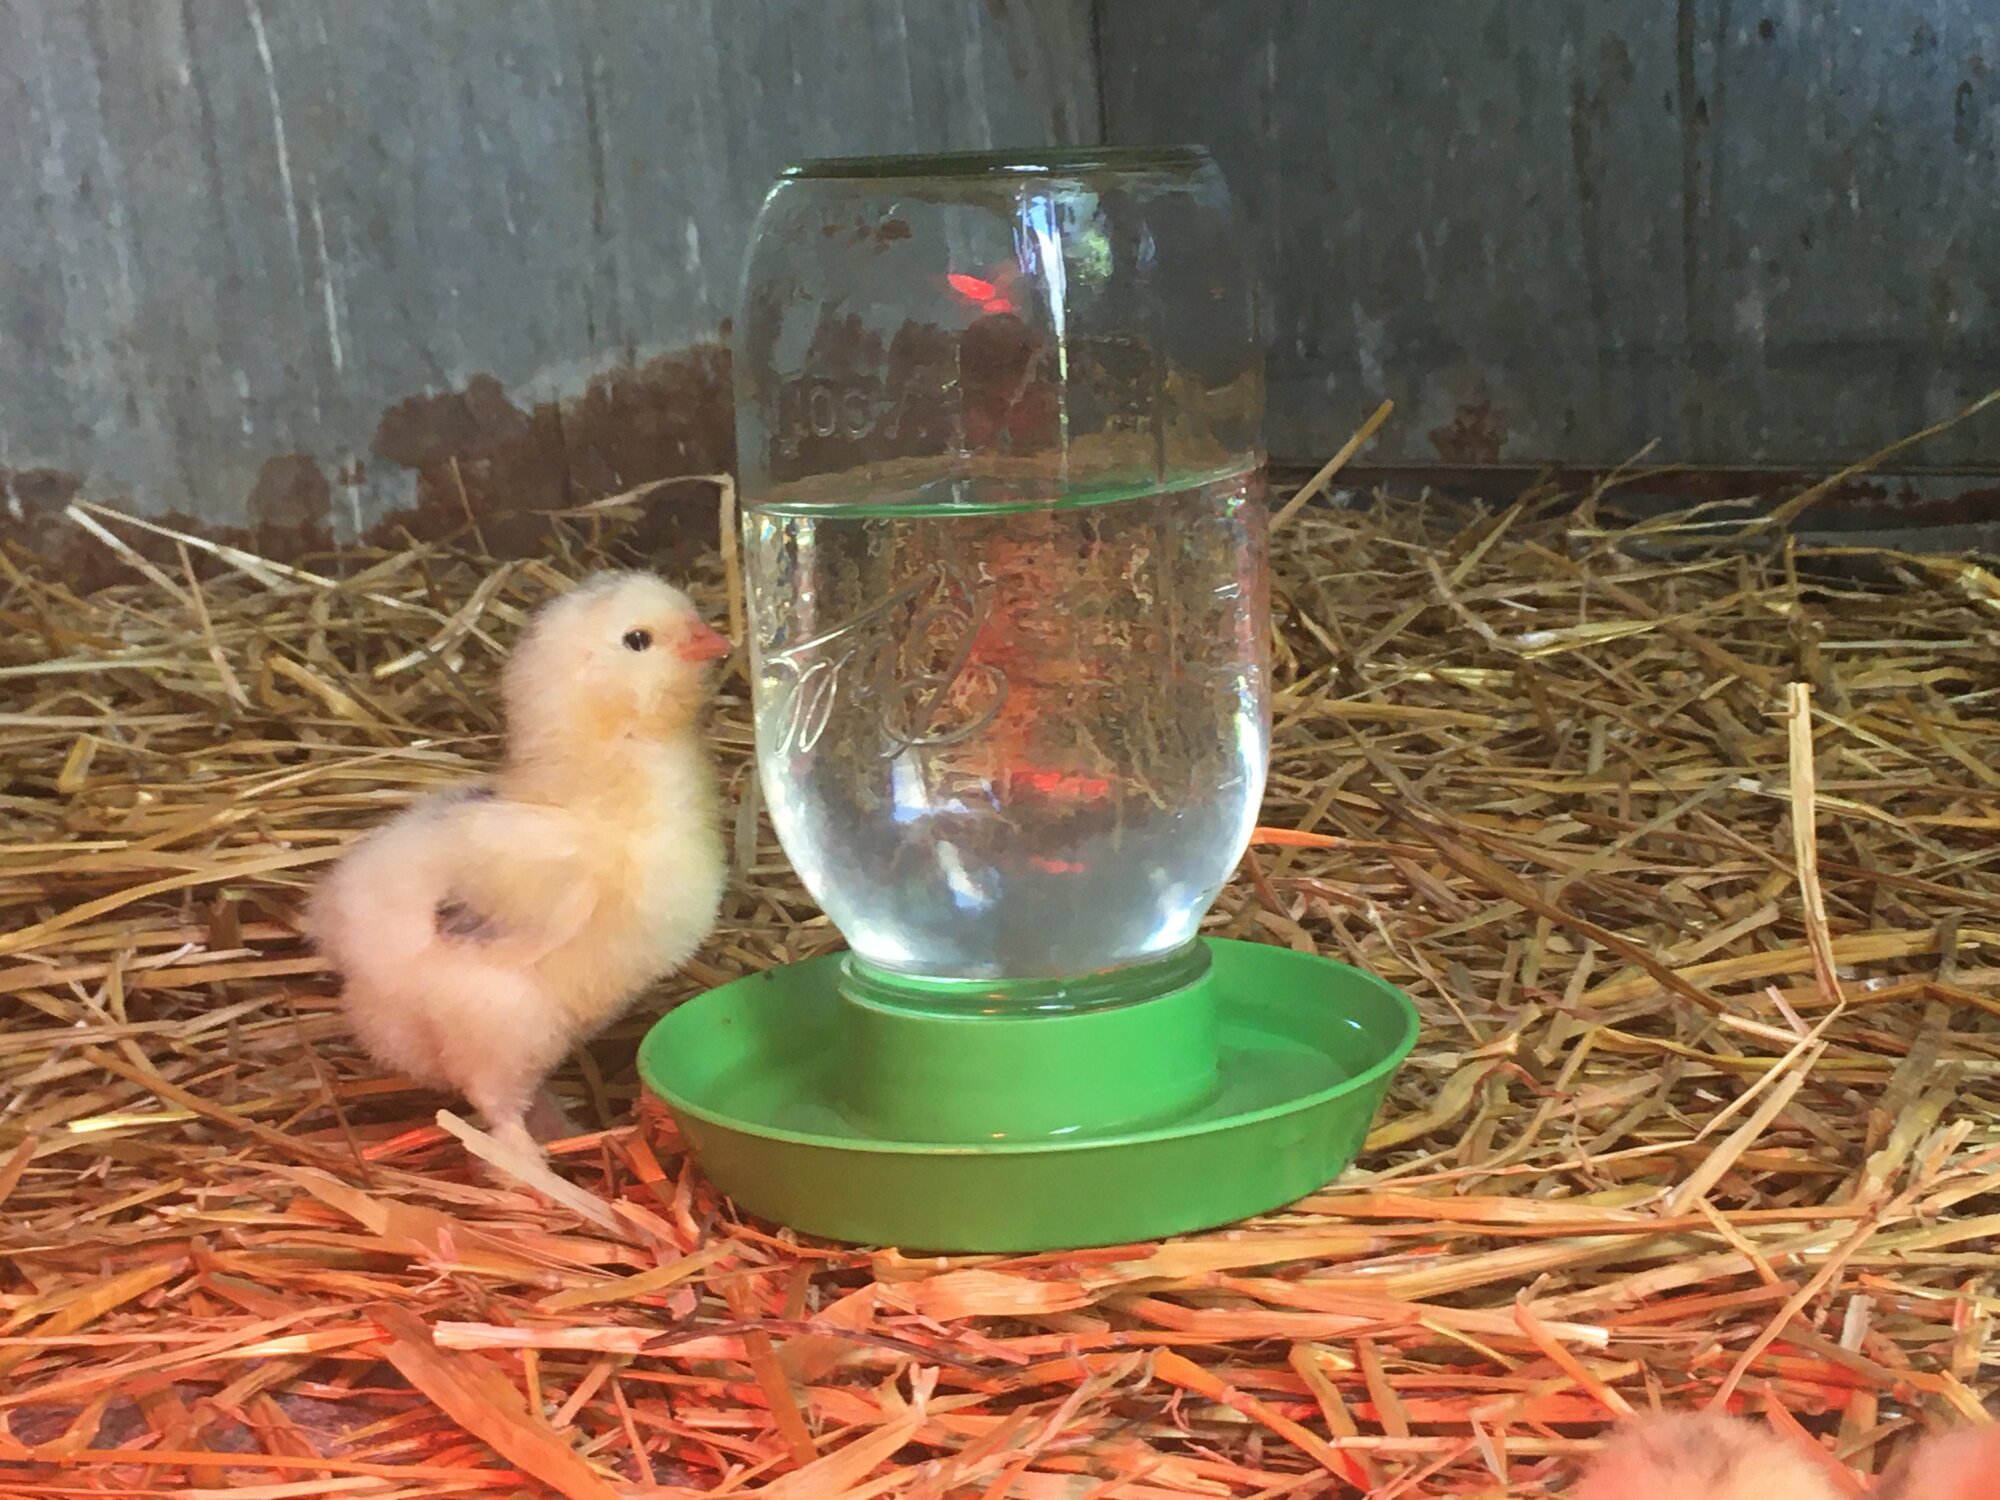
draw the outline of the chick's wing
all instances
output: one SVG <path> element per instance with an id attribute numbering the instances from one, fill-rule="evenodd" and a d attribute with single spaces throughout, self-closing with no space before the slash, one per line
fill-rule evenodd
<path id="1" fill-rule="evenodd" d="M 533 964 L 582 930 L 598 904 L 599 885 L 582 832 L 569 816 L 556 808 L 491 800 L 465 806 L 454 820 L 444 891 L 433 914 L 437 933 L 444 941 L 477 944 L 486 956 L 502 963 Z"/>

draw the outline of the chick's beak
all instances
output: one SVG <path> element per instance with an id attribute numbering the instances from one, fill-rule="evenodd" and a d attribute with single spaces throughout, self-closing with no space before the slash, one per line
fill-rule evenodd
<path id="1" fill-rule="evenodd" d="M 727 638 L 702 622 L 696 622 L 677 648 L 682 659 L 692 663 L 712 663 L 728 656 L 733 647 Z"/>

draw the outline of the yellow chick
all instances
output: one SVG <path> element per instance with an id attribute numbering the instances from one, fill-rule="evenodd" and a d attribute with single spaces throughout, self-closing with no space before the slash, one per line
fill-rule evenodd
<path id="1" fill-rule="evenodd" d="M 1816 1463 L 1770 1431 L 1739 1419 L 1701 1413 L 1642 1418 L 1610 1438 L 1573 1492 L 1573 1500 L 1841 1500 L 1840 1493 Z"/>
<path id="2" fill-rule="evenodd" d="M 572 1047 L 620 1015 L 645 986 L 686 962 L 714 926 L 726 876 L 714 773 L 699 733 L 711 665 L 731 649 L 681 591 L 646 573 L 609 573 L 591 578 L 538 611 L 503 671 L 507 742 L 503 767 L 491 780 L 428 798 L 359 842 L 321 881 L 308 907 L 308 931 L 343 979 L 342 1007 L 356 1036 L 377 1060 L 427 1086 L 457 1091 L 482 1115 L 496 1140 L 537 1150 L 527 1120 L 552 1104 L 541 1086 Z"/>

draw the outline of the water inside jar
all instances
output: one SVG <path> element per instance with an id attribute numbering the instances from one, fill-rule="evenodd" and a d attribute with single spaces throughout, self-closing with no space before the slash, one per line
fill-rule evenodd
<path id="1" fill-rule="evenodd" d="M 859 959 L 892 981 L 979 981 L 1003 997 L 1009 983 L 1060 1007 L 1066 981 L 1183 956 L 1246 844 L 1261 800 L 1269 742 L 1264 508 L 1259 474 L 1241 472 L 1029 504 L 1002 481 L 959 481 L 888 505 L 831 493 L 809 505 L 754 507 L 745 523 L 759 765 L 765 795 L 787 854 Z"/>

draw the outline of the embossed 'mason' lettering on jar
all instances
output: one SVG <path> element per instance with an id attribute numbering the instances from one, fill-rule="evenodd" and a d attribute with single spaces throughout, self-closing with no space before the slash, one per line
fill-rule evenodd
<path id="1" fill-rule="evenodd" d="M 889 759 L 913 749 L 945 747 L 978 733 L 998 714 L 1005 701 L 1006 677 L 996 664 L 971 662 L 971 653 L 991 600 L 969 585 L 961 569 L 941 563 L 927 575 L 893 593 L 890 598 L 802 643 L 769 652 L 764 659 L 769 748 L 776 755 L 811 754 L 838 712 L 849 705 L 871 717 L 878 736 L 877 754 Z"/>

